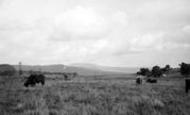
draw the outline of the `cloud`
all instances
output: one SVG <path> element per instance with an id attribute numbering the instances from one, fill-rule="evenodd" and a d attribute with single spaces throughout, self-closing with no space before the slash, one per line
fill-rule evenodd
<path id="1" fill-rule="evenodd" d="M 182 30 L 188 34 L 190 34 L 190 25 L 187 25 L 183 27 Z"/>
<path id="2" fill-rule="evenodd" d="M 189 33 L 190 27 L 189 0 L 176 0 L 172 1 L 166 0 L 159 0 L 155 1 L 149 0 L 139 2 L 138 0 L 130 1 L 122 1 L 112 0 L 108 2 L 107 0 L 86 1 L 82 0 L 77 1 L 71 0 L 72 1 L 60 0 L 35 0 L 31 1 L 19 0 L 6 0 L 1 4 L 0 11 L 0 48 L 1 58 L 0 62 L 9 62 L 13 63 L 16 61 L 24 60 L 28 63 L 44 64 L 55 63 L 89 62 L 112 64 L 120 64 L 122 65 L 132 63 L 136 64 L 144 60 L 147 63 L 155 62 L 156 58 L 155 56 L 154 59 L 148 57 L 156 53 L 159 57 L 159 52 L 163 52 L 163 56 L 169 59 L 164 52 L 174 51 L 177 53 L 171 55 L 176 56 L 175 61 L 177 58 L 184 59 L 189 56 L 178 57 L 178 54 L 186 54 L 186 50 L 190 49 Z M 138 59 L 140 55 L 143 59 Z"/>
<path id="3" fill-rule="evenodd" d="M 90 8 L 79 6 L 75 7 L 62 12 L 51 18 L 44 17 L 38 15 L 33 17 L 33 20 L 24 17 L 22 18 L 18 16 L 13 18 L 12 16 L 4 17 L 5 18 L 10 19 L 1 21 L 0 35 L 2 39 L 0 43 L 5 45 L 1 45 L 1 53 L 3 57 L 9 57 L 10 60 L 25 60 L 28 62 L 37 62 L 46 63 L 57 62 L 59 59 L 62 63 L 65 59 L 68 63 L 70 59 L 71 60 L 79 61 L 91 59 L 96 55 L 98 55 L 104 50 L 103 52 L 113 52 L 117 46 L 110 47 L 111 42 L 109 42 L 110 38 L 109 38 L 111 31 L 118 31 L 117 29 L 125 25 L 127 20 L 126 19 L 126 14 L 120 11 L 112 13 L 109 17 L 105 17 L 98 14 L 92 9 Z M 36 59 L 32 59 L 32 57 L 39 57 Z M 14 11 L 9 10 L 10 13 Z"/>
<path id="4" fill-rule="evenodd" d="M 64 40 L 79 39 L 99 39 L 103 38 L 107 36 L 113 31 L 118 31 L 117 29 L 121 27 L 121 26 L 125 26 L 127 23 L 126 14 L 120 11 L 117 11 L 106 17 L 99 14 L 95 12 L 95 9 L 90 8 L 86 7 L 78 6 L 76 8 L 70 9 L 55 17 L 55 33 L 53 33 L 52 37 L 51 35 L 52 39 Z"/>
<path id="5" fill-rule="evenodd" d="M 106 33 L 107 29 L 107 23 L 104 18 L 95 13 L 92 9 L 88 8 L 84 8 L 84 7 L 79 6 L 75 8 L 67 11 L 60 15 L 56 16 L 55 21 L 55 32 L 53 38 L 60 39 L 75 39 L 79 38 L 81 39 L 86 38 L 91 39 L 89 38 L 99 37 Z"/>
<path id="6" fill-rule="evenodd" d="M 143 51 L 151 49 L 155 49 L 158 48 L 158 47 L 162 42 L 163 33 L 158 33 L 154 34 L 148 34 L 140 35 L 132 39 L 130 42 L 131 48 L 130 46 L 131 50 L 132 51 Z"/>

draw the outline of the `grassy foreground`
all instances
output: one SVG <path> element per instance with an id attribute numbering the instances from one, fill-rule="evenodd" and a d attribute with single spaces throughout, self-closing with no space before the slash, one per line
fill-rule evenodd
<path id="1" fill-rule="evenodd" d="M 33 88 L 23 88 L 23 80 L 17 77 L 13 79 L 1 79 L 0 84 L 0 115 L 189 115 L 190 111 L 190 95 L 185 94 L 184 89 L 184 79 L 173 79 L 169 80 L 164 79 L 160 80 L 157 84 L 149 84 L 145 83 L 141 86 L 136 86 L 134 80 L 120 79 L 90 80 L 81 80 L 79 79 L 71 81 L 66 81 L 58 79 L 48 79 L 46 86 L 37 86 Z"/>

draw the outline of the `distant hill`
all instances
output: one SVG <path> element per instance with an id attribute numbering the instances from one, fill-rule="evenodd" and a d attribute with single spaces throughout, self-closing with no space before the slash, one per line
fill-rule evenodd
<path id="1" fill-rule="evenodd" d="M 129 68 L 113 67 L 105 66 L 101 66 L 90 64 L 74 64 L 68 65 L 57 64 L 53 65 L 34 65 L 36 66 L 28 65 L 22 65 L 22 70 L 27 71 L 36 71 L 53 72 L 76 72 L 81 75 L 97 75 L 114 74 L 121 74 L 134 73 L 139 69 L 133 68 Z M 19 66 L 17 65 L 12 65 L 17 69 L 15 70 L 19 70 Z"/>
<path id="2" fill-rule="evenodd" d="M 93 64 L 79 63 L 74 63 L 76 64 L 71 64 L 71 66 L 78 67 L 87 68 L 99 70 L 104 71 L 112 72 L 127 73 L 135 73 L 140 69 L 136 67 L 119 67 L 105 66 Z"/>

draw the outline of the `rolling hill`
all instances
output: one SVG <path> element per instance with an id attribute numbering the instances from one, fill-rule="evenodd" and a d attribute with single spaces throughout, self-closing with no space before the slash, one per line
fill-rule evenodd
<path id="1" fill-rule="evenodd" d="M 74 63 L 76 64 L 71 64 L 71 66 L 78 67 L 87 68 L 99 70 L 103 71 L 112 72 L 127 73 L 136 73 L 137 72 L 139 68 L 135 67 L 119 67 L 105 66 L 93 64 L 79 63 Z"/>
<path id="2" fill-rule="evenodd" d="M 53 65 L 33 65 L 35 66 L 29 65 L 22 65 L 22 70 L 27 71 L 36 71 L 53 72 L 76 72 L 81 75 L 97 75 L 114 74 L 122 74 L 135 73 L 138 69 L 139 68 L 134 68 L 124 67 L 126 68 L 120 67 L 116 67 L 102 66 L 90 64 L 75 64 L 67 65 L 59 64 L 55 64 Z M 17 69 L 15 70 L 19 70 L 19 66 L 18 65 L 14 65 L 14 67 Z"/>

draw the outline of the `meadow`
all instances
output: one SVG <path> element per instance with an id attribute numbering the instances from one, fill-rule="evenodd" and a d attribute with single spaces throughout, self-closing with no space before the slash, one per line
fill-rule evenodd
<path id="1" fill-rule="evenodd" d="M 66 81 L 60 77 L 56 78 L 51 77 L 47 78 L 45 86 L 38 85 L 34 87 L 25 88 L 23 85 L 24 81 L 21 77 L 17 76 L 11 77 L 1 77 L 0 82 L 0 115 L 189 115 L 190 111 L 190 95 L 186 94 L 184 90 L 184 80 L 181 76 L 165 78 L 158 79 L 158 83 L 154 84 L 144 83 L 140 86 L 135 84 L 135 75 L 106 75 L 104 76 L 79 76 L 69 81 Z"/>

